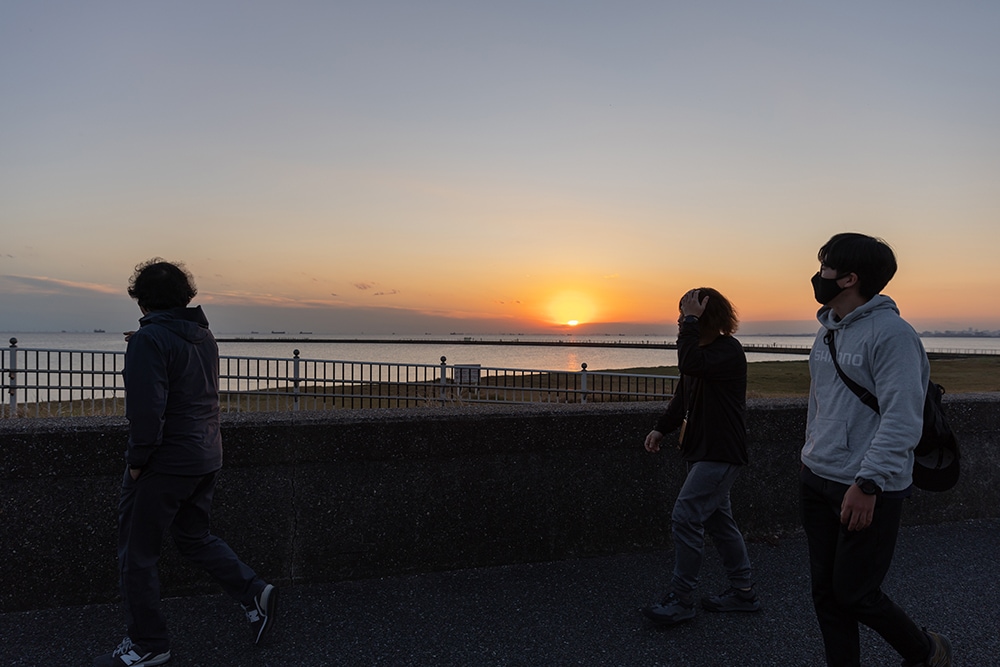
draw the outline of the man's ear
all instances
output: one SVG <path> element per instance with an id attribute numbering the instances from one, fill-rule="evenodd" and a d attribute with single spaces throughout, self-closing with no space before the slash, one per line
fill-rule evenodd
<path id="1" fill-rule="evenodd" d="M 856 273 L 852 272 L 845 276 L 843 276 L 838 280 L 838 284 L 843 279 L 846 282 L 841 285 L 845 290 L 860 284 L 860 280 Z"/>

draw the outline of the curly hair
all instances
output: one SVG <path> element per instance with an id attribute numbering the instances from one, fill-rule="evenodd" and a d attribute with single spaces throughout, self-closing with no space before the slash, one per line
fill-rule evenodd
<path id="1" fill-rule="evenodd" d="M 193 278 L 182 263 L 172 263 L 156 257 L 136 266 L 129 282 L 128 293 L 131 298 L 135 299 L 140 307 L 148 311 L 166 310 L 187 306 L 198 292 Z"/>
<path id="2" fill-rule="evenodd" d="M 709 297 L 704 313 L 699 318 L 702 332 L 717 332 L 721 335 L 733 335 L 739 327 L 739 321 L 736 309 L 730 301 L 714 288 L 701 287 L 697 288 L 699 302 L 704 301 L 705 296 Z"/>

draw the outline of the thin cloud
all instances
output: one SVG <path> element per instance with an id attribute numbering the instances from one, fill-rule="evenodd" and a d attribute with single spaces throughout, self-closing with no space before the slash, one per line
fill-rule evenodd
<path id="1" fill-rule="evenodd" d="M 235 291 L 228 291 L 224 292 L 199 292 L 196 301 L 218 305 L 259 306 L 282 308 L 293 308 L 297 307 L 314 308 L 326 308 L 339 304 L 331 300 L 317 299 L 303 299 L 263 293 Z"/>
<path id="2" fill-rule="evenodd" d="M 344 299 L 335 294 L 330 294 L 331 298 L 302 298 L 264 293 L 237 291 L 200 291 L 194 301 L 205 304 L 252 307 L 322 309 L 333 308 L 341 309 L 345 307 Z M 389 296 L 403 293 L 397 289 L 372 293 L 371 297 Z M 356 305 L 357 309 L 365 306 Z"/>
<path id="3" fill-rule="evenodd" d="M 54 295 L 64 294 L 69 295 L 84 293 L 108 295 L 112 294 L 116 295 L 125 293 L 125 287 L 114 287 L 102 284 L 56 279 L 40 276 L 8 275 L 0 275 L 0 288 L 9 293 L 19 294 Z"/>
<path id="4" fill-rule="evenodd" d="M 363 282 L 358 282 L 353 284 L 355 288 L 362 291 L 371 289 L 375 287 L 375 283 Z"/>

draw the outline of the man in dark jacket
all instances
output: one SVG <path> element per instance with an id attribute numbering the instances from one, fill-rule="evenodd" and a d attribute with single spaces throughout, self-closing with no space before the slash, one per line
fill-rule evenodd
<path id="1" fill-rule="evenodd" d="M 164 532 L 169 528 L 179 552 L 214 577 L 229 595 L 243 604 L 256 644 L 273 625 L 278 591 L 258 577 L 210 528 L 212 498 L 222 459 L 219 411 L 219 351 L 201 307 L 187 308 L 196 291 L 192 277 L 181 266 L 155 259 L 136 267 L 127 291 L 143 312 L 139 330 L 125 335 L 128 341 L 124 374 L 129 435 L 119 507 L 119 559 L 120 581 L 128 635 L 114 651 L 96 658 L 95 666 L 143 667 L 163 664 L 170 659 L 169 635 L 161 609 L 157 566 Z"/>

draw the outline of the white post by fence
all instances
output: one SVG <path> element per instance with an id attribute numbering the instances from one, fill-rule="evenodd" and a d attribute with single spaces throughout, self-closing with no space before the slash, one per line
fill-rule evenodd
<path id="1" fill-rule="evenodd" d="M 443 406 L 446 402 L 446 393 L 447 377 L 446 356 L 440 356 L 441 371 L 440 384 L 441 385 L 440 392 L 440 399 Z"/>
<path id="2" fill-rule="evenodd" d="M 16 376 L 17 364 L 16 347 L 17 339 L 13 337 L 9 339 L 10 347 L 10 365 L 9 376 L 10 380 L 9 387 L 9 417 L 14 418 L 17 414 Z"/>
<path id="3" fill-rule="evenodd" d="M 299 356 L 300 352 L 298 349 L 293 349 L 293 411 L 299 411 L 299 399 L 300 367 L 300 360 Z"/>

